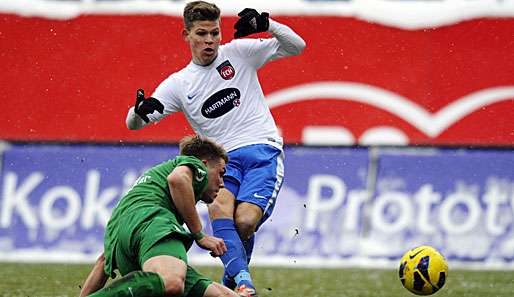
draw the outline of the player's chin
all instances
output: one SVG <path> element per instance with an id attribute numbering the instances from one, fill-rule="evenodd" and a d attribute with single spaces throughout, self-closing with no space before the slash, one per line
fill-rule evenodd
<path id="1" fill-rule="evenodd" d="M 204 50 L 202 53 L 203 59 L 207 61 L 205 62 L 212 62 L 217 55 L 217 52 L 211 49 L 209 50 Z"/>

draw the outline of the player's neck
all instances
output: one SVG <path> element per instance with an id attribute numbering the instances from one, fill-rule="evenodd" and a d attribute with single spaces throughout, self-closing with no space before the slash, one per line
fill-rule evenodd
<path id="1" fill-rule="evenodd" d="M 212 60 L 208 61 L 200 61 L 200 59 L 197 59 L 193 57 L 192 62 L 196 65 L 204 67 L 206 67 L 210 65 L 217 59 L 217 54 Z"/>

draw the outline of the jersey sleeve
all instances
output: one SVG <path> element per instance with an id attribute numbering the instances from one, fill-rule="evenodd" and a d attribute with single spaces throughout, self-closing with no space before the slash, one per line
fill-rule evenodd
<path id="1" fill-rule="evenodd" d="M 279 41 L 275 38 L 268 38 L 264 39 L 240 39 L 232 41 L 234 49 L 234 51 L 257 69 L 261 67 L 271 60 L 276 53 L 279 47 Z"/>
<path id="2" fill-rule="evenodd" d="M 180 88 L 181 88 L 180 81 L 172 75 L 161 82 L 151 96 L 152 97 L 160 101 L 164 106 L 164 111 L 162 115 L 158 112 L 148 115 L 151 122 L 155 122 L 159 121 L 166 116 L 173 113 L 182 111 L 182 109 L 179 92 Z"/>
<path id="3" fill-rule="evenodd" d="M 177 161 L 177 166 L 188 166 L 192 170 L 193 174 L 193 187 L 195 195 L 197 201 L 203 192 L 206 190 L 208 181 L 207 168 L 204 163 L 200 160 L 194 157 L 187 156 L 183 156 Z"/>

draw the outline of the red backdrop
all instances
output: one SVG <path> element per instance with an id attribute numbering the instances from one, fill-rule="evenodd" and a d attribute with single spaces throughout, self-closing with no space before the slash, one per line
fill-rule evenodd
<path id="1" fill-rule="evenodd" d="M 270 63 L 260 71 L 260 78 L 265 94 L 270 96 L 288 88 L 323 82 L 355 83 L 364 89 L 401 97 L 403 102 L 415 104 L 415 108 L 404 108 L 394 100 L 382 99 L 372 104 L 374 94 L 362 99 L 341 91 L 337 95 L 316 94 L 273 107 L 272 111 L 287 143 L 301 143 L 304 126 L 344 126 L 357 140 L 370 128 L 381 126 L 392 127 L 403 132 L 412 144 L 461 145 L 514 145 L 514 19 L 478 19 L 438 28 L 411 31 L 393 28 L 349 18 L 329 17 L 277 17 L 276 19 L 294 28 L 308 43 L 303 55 Z M 7 140 L 125 142 L 177 142 L 184 134 L 192 132 L 181 113 L 167 118 L 158 124 L 140 131 L 128 131 L 125 126 L 125 114 L 134 101 L 136 88 L 144 88 L 149 95 L 160 81 L 189 62 L 190 56 L 187 46 L 181 37 L 181 18 L 165 16 L 114 16 L 88 15 L 65 21 L 0 14 L 0 63 L 2 70 L 0 85 L 2 92 L 0 103 L 1 119 L 0 139 Z M 222 22 L 224 42 L 231 40 L 234 18 L 225 18 Z M 414 119 L 405 118 L 413 111 L 425 111 L 429 118 L 416 124 Z M 462 98 L 463 105 L 449 107 Z M 446 124 L 435 128 L 443 117 Z"/>

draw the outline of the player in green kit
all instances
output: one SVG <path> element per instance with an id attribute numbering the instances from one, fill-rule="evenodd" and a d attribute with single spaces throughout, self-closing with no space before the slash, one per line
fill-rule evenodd
<path id="1" fill-rule="evenodd" d="M 114 209 L 105 230 L 104 253 L 100 256 L 83 285 L 80 296 L 106 297 L 110 296 L 145 297 L 176 296 L 204 297 L 237 296 L 233 291 L 203 276 L 189 266 L 186 252 L 194 241 L 202 248 L 210 251 L 213 256 L 222 256 L 227 249 L 222 239 L 204 234 L 201 222 L 195 206 L 198 201 L 209 203 L 214 201 L 220 188 L 224 188 L 223 177 L 228 158 L 224 149 L 212 141 L 199 136 L 190 136 L 183 139 L 180 144 L 180 156 L 157 165 L 144 173 L 127 192 Z M 117 269 L 123 277 L 104 287 L 109 277 L 116 277 L 113 271 Z M 183 227 L 184 222 L 189 232 Z"/>

